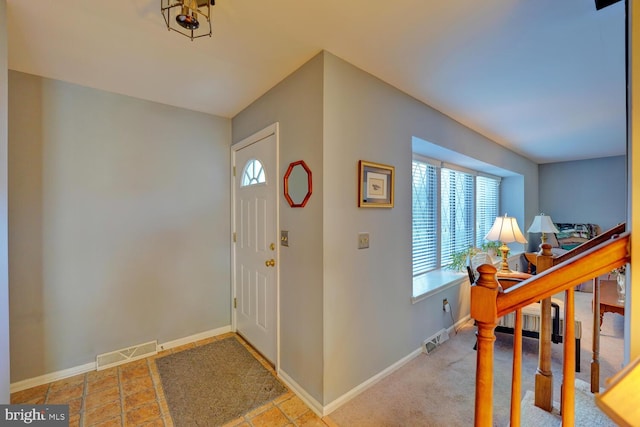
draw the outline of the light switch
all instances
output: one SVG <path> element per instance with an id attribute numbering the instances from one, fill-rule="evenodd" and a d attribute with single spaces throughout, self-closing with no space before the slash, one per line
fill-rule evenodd
<path id="1" fill-rule="evenodd" d="M 359 233 L 358 236 L 358 249 L 364 249 L 369 248 L 369 233 Z"/>

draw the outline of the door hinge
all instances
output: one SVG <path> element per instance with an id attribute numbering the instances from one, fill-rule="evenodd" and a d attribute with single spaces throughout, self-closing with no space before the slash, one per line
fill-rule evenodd
<path id="1" fill-rule="evenodd" d="M 233 307 L 234 309 L 237 308 L 237 299 L 235 296 L 233 302 Z"/>
<path id="2" fill-rule="evenodd" d="M 236 174 L 236 166 L 233 166 L 233 175 L 235 178 Z"/>
<path id="3" fill-rule="evenodd" d="M 237 237 L 236 232 L 233 232 L 233 234 L 232 238 L 234 243 L 236 243 L 237 239 Z"/>

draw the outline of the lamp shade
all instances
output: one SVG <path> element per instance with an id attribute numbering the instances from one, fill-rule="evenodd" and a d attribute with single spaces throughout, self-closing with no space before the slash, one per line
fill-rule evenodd
<path id="1" fill-rule="evenodd" d="M 492 227 L 485 237 L 485 240 L 492 241 L 499 241 L 505 243 L 517 242 L 520 243 L 527 243 L 527 241 L 520 230 L 515 217 L 507 217 L 506 214 L 502 217 L 497 217 Z"/>
<path id="2" fill-rule="evenodd" d="M 531 225 L 527 231 L 530 233 L 557 233 L 559 232 L 553 223 L 551 217 L 543 214 L 535 216 L 535 217 Z"/>

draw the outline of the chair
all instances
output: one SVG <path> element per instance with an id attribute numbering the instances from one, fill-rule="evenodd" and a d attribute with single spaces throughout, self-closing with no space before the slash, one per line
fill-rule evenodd
<path id="1" fill-rule="evenodd" d="M 540 302 L 535 302 L 527 306 L 522 309 L 522 335 L 526 337 L 539 339 L 539 335 L 541 322 L 540 307 Z M 554 343 L 563 343 L 564 321 L 564 302 L 558 299 L 552 298 L 551 304 L 552 308 L 552 332 L 551 341 Z M 497 273 L 496 277 L 503 290 L 505 290 L 514 285 L 530 277 L 530 274 L 517 272 L 507 275 Z M 497 332 L 513 334 L 515 323 L 515 313 L 511 312 L 499 319 L 495 331 Z M 581 321 L 575 319 L 576 361 L 576 372 L 580 372 L 580 346 L 582 330 Z M 468 260 L 467 271 L 471 284 L 474 284 L 477 279 L 471 258 Z"/>

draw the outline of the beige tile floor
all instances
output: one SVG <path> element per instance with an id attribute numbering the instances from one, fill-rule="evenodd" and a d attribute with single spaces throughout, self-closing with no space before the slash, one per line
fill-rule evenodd
<path id="1" fill-rule="evenodd" d="M 70 427 L 80 426 L 84 427 L 129 426 L 170 427 L 174 426 L 165 398 L 155 362 L 156 358 L 233 336 L 246 346 L 253 355 L 271 372 L 275 375 L 273 368 L 238 336 L 232 333 L 215 337 L 162 352 L 157 355 L 101 371 L 94 371 L 17 392 L 11 395 L 11 403 L 20 404 L 69 404 Z M 228 423 L 225 427 L 279 427 L 283 426 L 326 427 L 338 427 L 328 418 L 321 419 L 312 411 L 294 394 L 290 391 L 273 401 L 246 414 Z"/>

